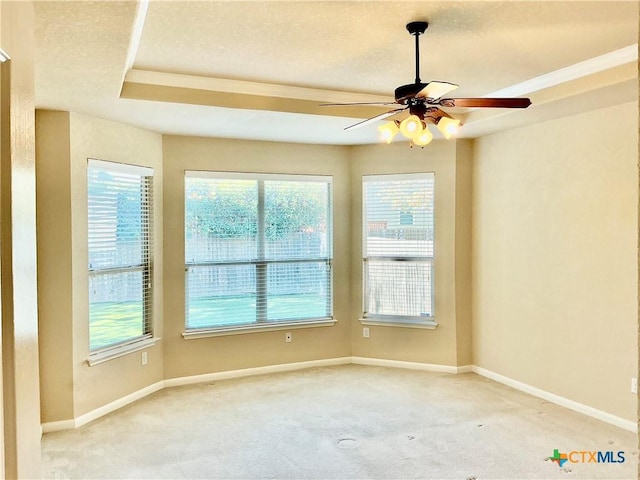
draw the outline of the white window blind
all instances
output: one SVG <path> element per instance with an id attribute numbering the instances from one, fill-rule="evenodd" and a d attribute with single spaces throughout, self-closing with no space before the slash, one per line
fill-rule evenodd
<path id="1" fill-rule="evenodd" d="M 430 173 L 419 174 L 363 176 L 363 283 L 364 317 L 379 318 L 385 321 L 433 321 L 434 205 L 434 175 Z"/>
<path id="2" fill-rule="evenodd" d="M 331 177 L 290 176 L 186 171 L 185 176 L 185 255 L 186 287 L 186 330 L 194 330 L 257 323 L 308 320 L 330 318 L 332 313 L 331 270 L 332 254 Z"/>
<path id="3" fill-rule="evenodd" d="M 152 333 L 152 207 L 153 169 L 90 159 L 88 165 L 88 226 L 89 316 L 90 350 L 94 352 L 151 337 Z"/>

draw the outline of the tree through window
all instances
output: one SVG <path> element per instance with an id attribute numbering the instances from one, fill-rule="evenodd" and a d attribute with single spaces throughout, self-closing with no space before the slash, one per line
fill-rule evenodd
<path id="1" fill-rule="evenodd" d="M 270 322 L 299 321 L 330 318 L 332 314 L 331 275 L 332 248 L 331 241 L 331 178 L 296 175 L 241 174 L 208 172 L 185 172 L 185 259 L 186 281 L 186 330 L 192 330 Z"/>

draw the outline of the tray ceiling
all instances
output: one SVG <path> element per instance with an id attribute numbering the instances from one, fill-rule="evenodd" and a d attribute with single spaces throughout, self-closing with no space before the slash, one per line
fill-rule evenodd
<path id="1" fill-rule="evenodd" d="M 259 1 L 153 1 L 36 2 L 36 95 L 37 107 L 78 111 L 164 133 L 313 143 L 346 144 L 374 143 L 378 140 L 375 126 L 344 132 L 343 127 L 386 110 L 378 108 L 339 108 L 317 107 L 322 102 L 393 100 L 393 89 L 414 80 L 413 40 L 404 27 L 411 20 L 427 20 L 431 25 L 421 40 L 421 75 L 423 80 L 443 80 L 460 84 L 455 96 L 485 96 L 511 87 L 511 95 L 529 95 L 535 104 L 526 111 L 457 111 L 466 121 L 460 135 L 470 137 L 637 98 L 638 2 L 497 2 L 427 1 L 423 2 Z"/>

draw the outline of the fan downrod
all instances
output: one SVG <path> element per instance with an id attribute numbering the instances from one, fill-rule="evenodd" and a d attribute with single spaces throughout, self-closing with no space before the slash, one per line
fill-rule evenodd
<path id="1" fill-rule="evenodd" d="M 419 36 L 425 32 L 428 27 L 428 22 L 424 21 L 415 21 L 407 24 L 406 27 L 407 31 L 413 36 L 415 37 L 415 72 L 416 72 L 414 85 L 418 86 L 421 82 L 420 75 L 419 46 Z M 397 102 L 400 98 L 404 97 L 403 93 L 397 91 L 403 89 L 408 86 L 404 86 L 396 90 L 396 98 Z M 421 90 L 422 89 L 417 89 L 416 93 Z"/>

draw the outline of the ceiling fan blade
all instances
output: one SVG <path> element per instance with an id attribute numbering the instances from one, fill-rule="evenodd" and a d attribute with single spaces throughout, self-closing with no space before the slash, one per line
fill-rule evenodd
<path id="1" fill-rule="evenodd" d="M 407 107 L 402 107 L 404 108 L 395 109 L 381 114 L 359 122 L 351 125 L 345 128 L 344 130 L 361 127 L 382 119 L 389 117 L 399 112 L 406 110 Z"/>
<path id="2" fill-rule="evenodd" d="M 432 81 L 427 84 L 415 97 L 437 99 L 458 88 L 458 85 L 447 82 Z"/>
<path id="3" fill-rule="evenodd" d="M 526 108 L 532 104 L 529 98 L 446 98 L 440 100 L 437 104 L 447 107 L 486 108 Z"/>
<path id="4" fill-rule="evenodd" d="M 318 106 L 347 106 L 364 105 L 379 106 L 396 105 L 399 103 L 390 101 L 391 102 L 367 102 L 357 103 L 359 102 L 353 103 L 329 103 L 321 104 Z"/>

